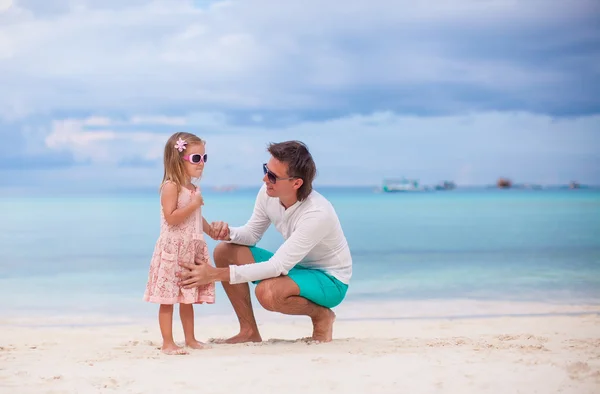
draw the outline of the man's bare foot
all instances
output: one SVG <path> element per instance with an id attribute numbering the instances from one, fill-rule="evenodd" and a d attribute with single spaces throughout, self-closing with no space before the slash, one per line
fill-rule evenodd
<path id="1" fill-rule="evenodd" d="M 240 333 L 230 338 L 224 339 L 219 338 L 210 340 L 212 343 L 223 344 L 235 344 L 253 342 L 262 342 L 262 339 L 259 333 L 249 332 L 251 333 L 244 333 L 240 332 Z"/>
<path id="2" fill-rule="evenodd" d="M 189 354 L 185 349 L 174 344 L 169 344 L 171 345 L 163 345 L 162 349 L 161 350 L 162 352 L 168 355 L 184 355 Z"/>
<path id="3" fill-rule="evenodd" d="M 336 316 L 334 312 L 330 309 L 326 309 L 322 316 L 313 319 L 313 333 L 312 340 L 319 342 L 328 342 L 332 341 L 333 326 Z"/>
<path id="4" fill-rule="evenodd" d="M 186 342 L 186 346 L 193 349 L 197 349 L 199 350 L 207 348 L 206 344 L 196 340 L 192 341 Z"/>

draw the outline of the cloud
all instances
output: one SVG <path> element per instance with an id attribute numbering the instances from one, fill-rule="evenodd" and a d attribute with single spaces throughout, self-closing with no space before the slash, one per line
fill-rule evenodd
<path id="1" fill-rule="evenodd" d="M 133 124 L 139 125 L 152 124 L 157 124 L 173 126 L 182 126 L 186 125 L 186 120 L 182 117 L 155 116 L 135 116 L 129 121 Z"/>
<path id="2" fill-rule="evenodd" d="M 161 158 L 164 141 L 173 131 L 192 131 L 207 139 L 211 157 L 204 181 L 209 184 L 260 182 L 260 163 L 265 159 L 267 142 L 298 138 L 310 144 L 319 165 L 320 184 L 376 184 L 385 176 L 407 175 L 431 184 L 448 178 L 464 183 L 490 183 L 501 175 L 525 181 L 547 183 L 566 182 L 571 179 L 599 183 L 599 117 L 600 53 L 598 47 L 600 6 L 593 0 L 564 2 L 497 0 L 460 0 L 415 2 L 351 0 L 342 3 L 310 1 L 299 2 L 266 0 L 221 1 L 163 0 L 99 1 L 85 0 L 15 0 L 0 16 L 0 187 L 85 185 L 90 188 L 155 187 L 162 173 Z"/>
<path id="3" fill-rule="evenodd" d="M 0 96 L 1 117 L 10 118 L 59 111 L 91 111 L 95 113 L 188 113 L 194 111 L 284 111 L 304 119 L 311 116 L 336 116 L 346 113 L 386 110 L 415 113 L 458 113 L 473 110 L 525 110 L 554 114 L 589 113 L 600 109 L 600 101 L 594 91 L 579 86 L 600 82 L 598 69 L 591 65 L 599 57 L 594 43 L 600 31 L 596 22 L 600 11 L 596 1 L 586 0 L 563 2 L 495 0 L 485 1 L 463 0 L 419 2 L 350 0 L 342 6 L 309 0 L 301 3 L 266 0 L 216 2 L 169 1 L 97 2 L 78 0 L 52 1 L 20 1 L 2 16 L 5 26 L 0 36 L 0 82 L 7 93 Z"/>
<path id="4" fill-rule="evenodd" d="M 210 133 L 197 132 L 200 137 L 207 140 L 207 151 L 210 157 L 204 180 L 209 185 L 231 184 L 254 185 L 261 181 L 260 164 L 268 158 L 266 147 L 267 143 L 298 138 L 308 144 L 319 167 L 318 183 L 345 185 L 353 184 L 376 185 L 386 176 L 406 176 L 420 178 L 424 183 L 435 184 L 447 178 L 465 184 L 492 184 L 498 176 L 509 176 L 517 182 L 565 183 L 574 178 L 587 183 L 600 180 L 600 138 L 596 131 L 600 129 L 600 115 L 577 118 L 554 118 L 544 115 L 493 112 L 464 115 L 430 117 L 398 115 L 391 112 L 381 112 L 368 115 L 353 115 L 325 121 L 308 121 L 277 129 L 256 125 L 251 127 L 230 125 L 224 117 L 221 124 L 215 126 L 214 119 L 207 118 L 213 128 Z M 161 163 L 164 144 L 170 133 L 131 130 L 117 133 L 109 130 L 86 129 L 87 119 L 68 119 L 53 123 L 52 130 L 45 140 L 49 151 L 67 153 L 83 168 L 96 172 L 112 172 L 115 178 L 119 178 L 123 170 L 139 174 L 130 186 L 151 187 L 162 172 Z M 192 129 L 205 130 L 201 116 L 190 115 L 185 121 Z M 78 178 L 80 169 L 74 169 L 73 176 Z"/>
<path id="5" fill-rule="evenodd" d="M 53 122 L 52 131 L 45 139 L 45 144 L 50 150 L 68 152 L 76 161 L 98 163 L 104 165 L 108 164 L 112 165 L 129 162 L 134 159 L 137 161 L 141 160 L 156 161 L 163 152 L 159 145 L 163 137 L 157 133 L 143 132 L 116 132 L 110 129 L 92 130 L 84 130 L 88 120 L 67 119 Z M 108 124 L 113 123 L 108 120 Z"/>

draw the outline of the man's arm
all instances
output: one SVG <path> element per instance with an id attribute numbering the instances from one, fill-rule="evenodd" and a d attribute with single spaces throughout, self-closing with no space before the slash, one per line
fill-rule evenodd
<path id="1" fill-rule="evenodd" d="M 320 212 L 315 212 L 306 215 L 299 223 L 292 234 L 275 253 L 268 261 L 257 264 L 250 264 L 238 266 L 229 266 L 230 277 L 225 279 L 233 284 L 242 283 L 285 275 L 299 262 L 331 231 L 331 227 L 327 226 L 327 222 Z M 217 280 L 223 280 L 225 273 L 220 273 Z"/>
<path id="2" fill-rule="evenodd" d="M 313 249 L 315 245 L 331 231 L 331 227 L 323 224 L 327 224 L 320 213 L 315 212 L 303 218 L 293 233 L 268 261 L 257 264 L 250 264 L 239 266 L 232 265 L 222 268 L 216 268 L 209 264 L 196 265 L 185 263 L 180 263 L 181 266 L 189 270 L 189 274 L 177 275 L 182 279 L 179 284 L 185 288 L 191 288 L 201 285 L 218 281 L 224 282 L 228 281 L 232 284 L 241 283 L 275 277 L 286 274 Z"/>
<path id="3" fill-rule="evenodd" d="M 238 227 L 230 227 L 229 229 L 230 233 L 228 241 L 237 244 L 249 246 L 257 244 L 271 224 L 271 222 L 266 211 L 266 192 L 263 185 L 257 195 L 252 215 L 245 225 Z"/>

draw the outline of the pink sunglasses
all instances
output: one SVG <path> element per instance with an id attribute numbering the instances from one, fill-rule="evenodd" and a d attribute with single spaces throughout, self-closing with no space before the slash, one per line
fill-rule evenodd
<path id="1" fill-rule="evenodd" d="M 184 155 L 182 158 L 187 161 L 191 162 L 193 164 L 198 164 L 202 162 L 205 163 L 207 162 L 207 155 L 206 153 L 202 155 L 198 154 Z"/>

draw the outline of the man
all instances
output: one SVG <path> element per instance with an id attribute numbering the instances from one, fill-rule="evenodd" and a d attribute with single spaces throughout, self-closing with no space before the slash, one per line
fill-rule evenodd
<path id="1" fill-rule="evenodd" d="M 186 270 L 182 277 L 181 285 L 187 288 L 220 280 L 239 320 L 240 328 L 239 334 L 224 341 L 228 343 L 257 342 L 262 341 L 255 319 L 251 303 L 248 282 L 257 283 L 255 292 L 257 299 L 265 309 L 289 315 L 306 315 L 312 319 L 313 327 L 312 339 L 321 342 L 331 342 L 335 315 L 331 309 L 344 300 L 352 273 L 352 260 L 348 245 L 336 213 L 330 202 L 311 188 L 316 174 L 316 167 L 310 152 L 303 143 L 296 141 L 269 144 L 270 160 L 263 165 L 264 183 L 257 196 L 252 216 L 244 226 L 231 228 L 224 222 L 212 223 L 214 239 L 226 241 L 217 245 L 214 251 L 215 267 L 208 265 L 181 264 Z M 272 223 L 283 236 L 285 241 L 275 254 L 255 246 Z"/>

